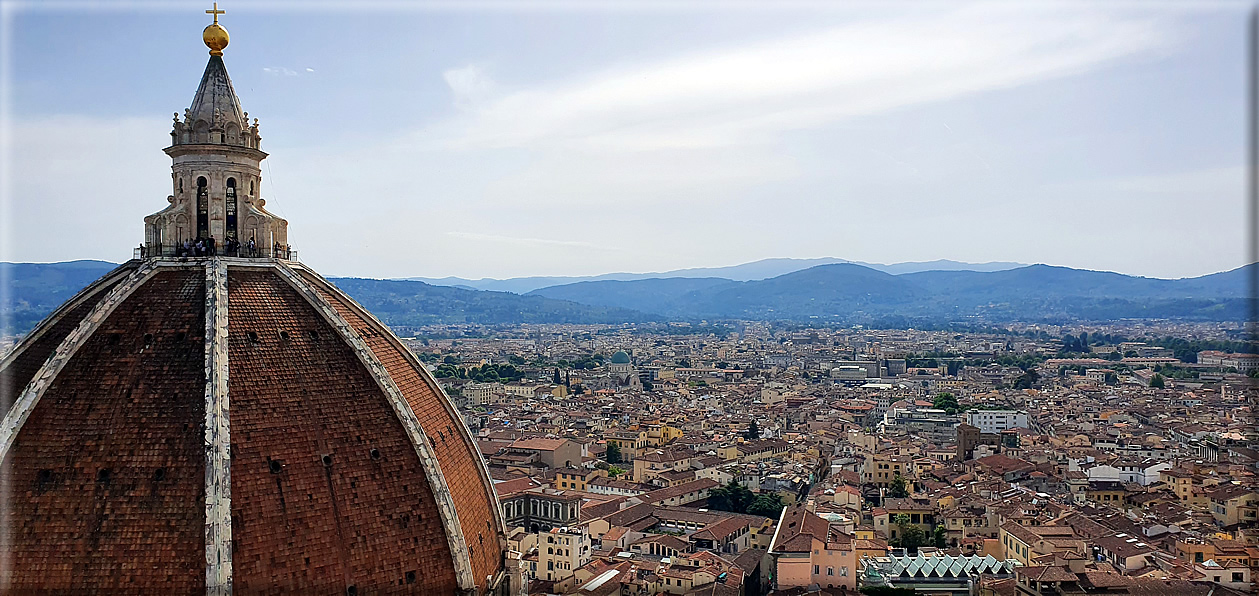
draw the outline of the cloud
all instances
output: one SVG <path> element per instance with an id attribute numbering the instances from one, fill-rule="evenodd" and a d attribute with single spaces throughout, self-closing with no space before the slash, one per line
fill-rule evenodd
<path id="1" fill-rule="evenodd" d="M 299 73 L 291 69 L 284 67 L 263 67 L 263 72 L 269 75 L 273 76 L 294 77 L 298 76 Z M 309 69 L 306 70 L 313 72 Z"/>
<path id="2" fill-rule="evenodd" d="M 651 60 L 615 56 L 586 72 L 551 64 L 552 80 L 494 72 L 510 64 L 532 68 L 534 56 L 489 65 L 458 56 L 441 75 L 455 109 L 416 110 L 442 118 L 423 127 L 337 142 L 298 143 L 273 129 L 263 185 L 271 206 L 292 222 L 292 242 L 324 273 L 389 277 L 411 275 L 509 276 L 657 270 L 735 263 L 773 256 L 831 256 L 879 262 L 934 259 L 1043 261 L 1158 275 L 1200 273 L 1236 266 L 1245 232 L 1231 227 L 1245 173 L 1235 167 L 1177 173 L 1185 151 L 1173 143 L 1159 143 L 1164 161 L 1133 169 L 1131 160 L 1116 165 L 1091 143 L 1123 128 L 1054 129 L 1052 119 L 1021 128 L 1020 121 L 1038 121 L 1034 84 L 1094 72 L 1071 82 L 1080 101 L 1095 101 L 1102 69 L 1123 59 L 1122 75 L 1157 70 L 1171 85 L 1183 81 L 1180 70 L 1136 63 L 1174 47 L 1191 23 L 1082 5 L 1020 5 L 1016 8 L 931 5 L 912 16 L 869 19 L 705 51 L 683 51 L 661 44 Z M 125 258 L 142 236 L 141 217 L 162 208 L 169 190 L 169 159 L 159 151 L 170 128 L 168 119 L 39 118 L 13 124 L 9 192 L 12 220 L 57 222 L 0 231 L 16 259 Z M 314 69 L 264 68 L 275 77 L 305 76 Z M 1228 164 L 1237 160 L 1201 155 L 1193 163 Z M 1028 231 L 1062 230 L 1061 242 Z M 1190 207 L 1202 217 L 1171 217 Z M 1027 93 L 991 93 L 1024 85 Z M 1117 152 L 1128 142 L 1111 138 Z"/>
<path id="3" fill-rule="evenodd" d="M 494 92 L 496 88 L 494 81 L 485 73 L 483 67 L 477 64 L 470 64 L 463 67 L 450 69 L 443 72 L 442 76 L 451 90 L 455 106 L 465 107 L 473 105 L 484 100 Z"/>
<path id="4" fill-rule="evenodd" d="M 1082 6 L 984 4 L 967 6 L 949 12 L 867 21 L 756 43 L 689 54 L 635 67 L 611 69 L 559 84 L 518 89 L 489 100 L 484 97 L 494 86 L 478 67 L 468 66 L 443 73 L 465 114 L 441 127 L 438 138 L 452 148 L 495 148 L 556 146 L 610 148 L 641 151 L 665 148 L 713 147 L 764 141 L 784 132 L 823 125 L 842 119 L 1037 82 L 1094 69 L 1116 59 L 1159 48 L 1173 41 L 1167 26 L 1152 18 Z M 474 96 L 483 102 L 468 105 Z"/>

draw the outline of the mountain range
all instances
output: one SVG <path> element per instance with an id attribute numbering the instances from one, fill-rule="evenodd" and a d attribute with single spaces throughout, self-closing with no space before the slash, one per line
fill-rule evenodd
<path id="1" fill-rule="evenodd" d="M 542 288 L 528 294 L 594 305 L 631 309 L 674 319 L 713 318 L 808 320 L 819 319 L 847 322 L 873 322 L 893 317 L 907 321 L 940 322 L 978 318 L 989 322 L 1032 321 L 1108 320 L 1127 318 L 1180 318 L 1204 320 L 1244 320 L 1247 316 L 1247 284 L 1253 265 L 1207 276 L 1174 280 L 1156 279 L 1046 265 L 1034 265 L 996 271 L 921 271 L 896 275 L 851 263 L 821 265 L 764 280 L 742 282 L 712 278 L 582 282 Z"/>
<path id="2" fill-rule="evenodd" d="M 1201 277 L 1168 280 L 1054 266 L 993 263 L 979 265 L 951 262 L 905 263 L 877 268 L 849 262 L 813 263 L 809 260 L 769 259 L 732 267 L 673 271 L 653 277 L 625 273 L 632 279 L 515 278 L 522 288 L 550 279 L 582 281 L 553 284 L 518 293 L 439 285 L 416 280 L 330 279 L 392 327 L 410 327 L 442 323 L 514 324 L 523 323 L 634 323 L 673 320 L 785 320 L 901 326 L 959 322 L 1060 322 L 1129 319 L 1178 319 L 1208 321 L 1245 321 L 1249 315 L 1248 286 L 1257 264 Z M 24 333 L 70 296 L 117 265 L 99 260 L 43 264 L 0 262 L 0 276 L 9 286 L 0 310 L 9 320 L 9 332 Z"/>
<path id="3" fill-rule="evenodd" d="M 970 263 L 948 260 L 897 263 L 889 265 L 859 262 L 830 257 L 808 259 L 772 258 L 731 266 L 706 268 L 691 268 L 652 273 L 613 273 L 591 276 L 541 276 L 500 279 L 489 278 L 471 279 L 456 277 L 433 278 L 419 277 L 404 278 L 411 281 L 422 281 L 433 285 L 452 286 L 470 289 L 500 291 L 524 294 L 545 287 L 591 281 L 630 281 L 667 278 L 721 278 L 733 281 L 754 281 L 767 279 L 820 265 L 844 263 L 851 263 L 892 274 L 899 274 L 933 270 L 997 271 L 1022 267 L 1024 264 L 1008 262 Z"/>

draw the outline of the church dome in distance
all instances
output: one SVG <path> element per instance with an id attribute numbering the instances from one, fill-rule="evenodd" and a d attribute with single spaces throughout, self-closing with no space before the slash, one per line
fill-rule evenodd
<path id="1" fill-rule="evenodd" d="M 611 357 L 610 363 L 615 364 L 630 364 L 631 362 L 629 355 L 623 350 L 617 350 Z"/>
<path id="2" fill-rule="evenodd" d="M 0 467 L 9 491 L 0 514 L 0 593 L 349 594 L 386 593 L 472 595 L 523 593 L 518 557 L 509 551 L 497 495 L 474 439 L 451 400 L 410 350 L 371 313 L 295 257 L 287 242 L 287 222 L 262 208 L 257 125 L 247 125 L 216 47 L 185 122 L 176 118 L 172 139 L 173 192 L 164 211 L 146 219 L 146 241 L 131 260 L 91 284 L 53 312 L 0 360 L 0 384 L 14 395 L 0 424 Z"/>

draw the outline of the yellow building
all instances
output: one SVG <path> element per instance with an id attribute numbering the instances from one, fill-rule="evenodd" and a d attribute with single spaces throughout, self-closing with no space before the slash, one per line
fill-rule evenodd
<path id="1" fill-rule="evenodd" d="M 552 485 L 554 489 L 569 490 L 587 491 L 588 483 L 598 477 L 607 475 L 607 471 L 594 469 L 588 470 L 573 468 L 560 468 L 555 470 L 555 478 Z"/>
<path id="2" fill-rule="evenodd" d="M 647 425 L 646 436 L 647 446 L 654 447 L 660 447 L 668 444 L 682 437 L 684 433 L 681 429 L 666 424 L 656 423 Z"/>
<path id="3" fill-rule="evenodd" d="M 616 445 L 620 450 L 622 461 L 632 461 L 638 457 L 647 446 L 646 431 L 637 430 L 613 429 L 604 433 L 604 438 L 609 446 Z"/>
<path id="4" fill-rule="evenodd" d="M 911 470 L 911 458 L 904 456 L 887 453 L 867 454 L 865 468 L 863 474 L 865 482 L 883 488 L 890 488 L 897 474 L 904 477 L 908 483 L 913 477 Z"/>
<path id="5" fill-rule="evenodd" d="M 1127 492 L 1123 487 L 1123 483 L 1116 481 L 1099 481 L 1095 480 L 1090 482 L 1085 491 L 1086 500 L 1094 502 L 1113 506 L 1120 509 L 1124 509 L 1124 503 Z"/>
<path id="6" fill-rule="evenodd" d="M 934 529 L 936 512 L 934 501 L 927 499 L 899 498 L 888 498 L 884 500 L 884 506 L 876 508 L 872 511 L 875 530 L 882 533 L 889 540 L 898 538 L 899 531 L 896 517 L 903 514 L 909 518 L 909 523 L 921 529 L 929 537 Z"/>
<path id="7" fill-rule="evenodd" d="M 1017 560 L 1023 565 L 1030 565 L 1033 558 L 1044 555 L 1072 551 L 1085 552 L 1088 547 L 1084 541 L 1075 536 L 1073 528 L 1066 526 L 1044 526 L 1026 527 L 1014 522 L 1007 522 L 1000 526 L 998 537 L 1003 554 L 1000 558 Z"/>
<path id="8" fill-rule="evenodd" d="M 1222 527 L 1233 526 L 1240 523 L 1253 524 L 1258 521 L 1257 516 L 1259 512 L 1259 493 L 1252 489 L 1232 484 L 1223 484 L 1206 491 L 1205 496 L 1210 502 L 1210 510 L 1217 524 Z"/>

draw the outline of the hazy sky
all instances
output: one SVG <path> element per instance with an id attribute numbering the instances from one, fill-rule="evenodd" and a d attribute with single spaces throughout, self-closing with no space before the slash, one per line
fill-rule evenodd
<path id="1" fill-rule="evenodd" d="M 1245 264 L 1245 38 L 1248 3 L 1111 3 L 641 4 L 381 4 L 261 3 L 221 1 L 231 40 L 224 57 L 244 109 L 261 120 L 267 207 L 290 220 L 290 240 L 305 261 L 326 275 L 499 277 L 659 270 L 727 265 L 770 257 L 837 257 L 872 262 L 934 260 L 1038 262 L 1159 277 L 1194 276 Z M 170 190 L 168 136 L 172 114 L 188 107 L 208 57 L 199 32 L 210 21 L 202 3 L 13 5 L 3 7 L 4 80 L 3 261 L 125 260 L 143 237 L 142 217 L 163 208 Z"/>

